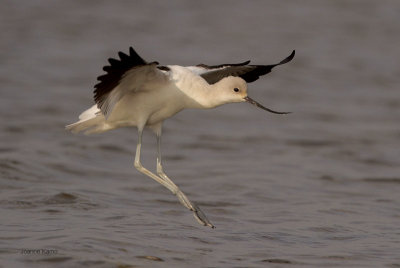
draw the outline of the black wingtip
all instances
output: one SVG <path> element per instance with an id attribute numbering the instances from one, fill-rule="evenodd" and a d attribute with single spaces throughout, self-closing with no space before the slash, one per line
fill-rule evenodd
<path id="1" fill-rule="evenodd" d="M 291 54 L 286 58 L 279 63 L 278 65 L 284 64 L 289 62 L 294 58 L 295 54 L 295 50 L 293 50 Z"/>
<path id="2" fill-rule="evenodd" d="M 295 55 L 295 50 L 293 50 L 289 57 L 291 61 L 294 57 Z"/>

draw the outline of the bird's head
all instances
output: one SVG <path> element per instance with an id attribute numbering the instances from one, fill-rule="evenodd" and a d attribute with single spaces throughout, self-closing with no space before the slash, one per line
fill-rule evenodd
<path id="1" fill-rule="evenodd" d="M 230 103 L 241 102 L 245 101 L 244 98 L 247 97 L 247 85 L 245 81 L 242 79 L 243 78 L 230 76 L 231 77 L 226 77 L 221 80 L 217 83 L 218 98 L 221 103 L 221 104 Z"/>
<path id="2" fill-rule="evenodd" d="M 265 107 L 248 96 L 247 85 L 246 81 L 239 77 L 229 76 L 231 77 L 226 77 L 221 80 L 216 84 L 218 88 L 218 99 L 220 104 L 242 102 L 247 102 L 257 107 L 272 113 L 279 114 L 288 114 L 288 112 L 278 112 Z"/>

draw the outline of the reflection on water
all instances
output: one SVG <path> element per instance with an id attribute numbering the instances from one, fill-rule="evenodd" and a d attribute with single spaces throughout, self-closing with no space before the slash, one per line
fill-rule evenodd
<path id="1" fill-rule="evenodd" d="M 237 267 L 293 266 L 400 267 L 398 225 L 400 214 L 399 185 L 400 179 L 399 123 L 400 110 L 398 44 L 400 3 L 393 1 L 280 2 L 195 2 L 170 1 L 164 3 L 110 2 L 69 2 L 44 0 L 30 3 L 6 2 L 1 10 L 0 73 L 1 88 L 0 175 L 0 257 L 3 267 L 49 266 L 72 267 Z M 254 64 L 269 64 L 278 61 L 294 49 L 298 52 L 292 63 L 275 69 L 272 73 L 249 86 L 250 95 L 270 108 L 293 111 L 287 117 L 268 114 L 245 103 L 228 105 L 208 111 L 188 110 L 165 122 L 164 147 L 166 171 L 191 199 L 197 202 L 217 227 L 214 231 L 200 226 L 166 189 L 138 173 L 132 165 L 137 133 L 132 129 L 121 129 L 94 136 L 72 135 L 64 131 L 64 125 L 74 121 L 79 113 L 92 104 L 92 87 L 108 57 L 116 57 L 118 49 L 126 51 L 132 45 L 148 61 L 156 60 L 164 64 L 216 64 L 251 59 Z M 148 131 L 145 135 L 143 147 L 144 167 L 155 168 L 155 138 Z"/>

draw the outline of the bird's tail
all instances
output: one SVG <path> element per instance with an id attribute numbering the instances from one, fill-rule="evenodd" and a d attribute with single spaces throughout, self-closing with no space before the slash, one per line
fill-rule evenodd
<path id="1" fill-rule="evenodd" d="M 99 110 L 96 105 L 95 105 L 90 108 L 82 113 L 79 117 L 79 121 L 76 122 L 72 124 L 66 126 L 65 128 L 73 133 L 85 132 L 84 133 L 84 134 L 88 134 L 99 133 L 109 130 L 110 128 L 106 122 L 104 115 Z"/>

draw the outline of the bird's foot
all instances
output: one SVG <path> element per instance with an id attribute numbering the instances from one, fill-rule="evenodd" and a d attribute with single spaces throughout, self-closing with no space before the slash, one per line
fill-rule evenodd
<path id="1" fill-rule="evenodd" d="M 215 228 L 213 224 L 210 223 L 210 222 L 205 215 L 200 209 L 199 207 L 192 203 L 184 193 L 180 190 L 178 186 L 177 186 L 162 172 L 158 172 L 159 177 L 158 178 L 162 179 L 162 181 L 158 181 L 173 192 L 177 197 L 183 206 L 194 212 L 194 216 L 198 221 L 200 224 L 214 228 Z"/>
<path id="2" fill-rule="evenodd" d="M 199 223 L 205 226 L 208 226 L 212 228 L 215 228 L 215 226 L 210 222 L 206 216 L 199 207 L 190 201 L 183 192 L 179 191 L 176 194 L 176 195 L 182 204 L 189 209 L 194 212 L 194 216 Z"/>
<path id="3" fill-rule="evenodd" d="M 199 223 L 205 226 L 208 226 L 214 229 L 215 227 L 208 219 L 206 216 L 197 205 L 193 204 L 193 208 L 192 210 L 194 214 L 194 216 Z"/>

